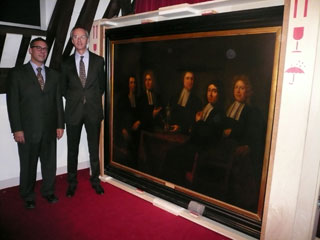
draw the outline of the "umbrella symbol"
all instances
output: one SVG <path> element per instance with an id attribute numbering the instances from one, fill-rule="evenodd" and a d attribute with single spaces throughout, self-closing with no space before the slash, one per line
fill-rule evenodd
<path id="1" fill-rule="evenodd" d="M 297 67 L 292 67 L 288 68 L 285 72 L 287 73 L 291 73 L 293 74 L 293 78 L 291 82 L 288 84 L 293 84 L 295 76 L 295 74 L 301 73 L 305 73 L 304 72 L 301 68 Z"/>

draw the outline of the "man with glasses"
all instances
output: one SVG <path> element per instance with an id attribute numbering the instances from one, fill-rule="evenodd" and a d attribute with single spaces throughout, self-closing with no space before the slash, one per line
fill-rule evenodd
<path id="1" fill-rule="evenodd" d="M 105 83 L 104 60 L 102 57 L 98 56 L 93 53 L 88 51 L 87 47 L 89 35 L 87 30 L 81 27 L 75 26 L 71 32 L 71 39 L 75 49 L 75 53 L 68 58 L 61 66 L 63 85 L 62 91 L 66 101 L 65 113 L 67 134 L 68 152 L 68 181 L 69 185 L 66 194 L 67 197 L 72 197 L 75 193 L 77 186 L 77 172 L 79 145 L 83 124 L 86 129 L 91 171 L 91 175 L 90 179 L 91 185 L 97 194 L 102 195 L 104 191 L 100 184 L 99 176 L 100 172 L 99 161 L 99 149 L 100 125 L 103 118 L 102 96 L 105 90 Z"/>
<path id="2" fill-rule="evenodd" d="M 63 136 L 64 128 L 64 121 L 63 106 L 60 86 L 59 82 L 60 74 L 56 71 L 45 66 L 44 63 L 48 54 L 48 47 L 46 41 L 41 38 L 36 38 L 31 41 L 29 51 L 32 59 L 26 64 L 13 68 L 10 72 L 7 81 L 7 105 L 10 124 L 14 139 L 18 145 L 18 150 L 20 161 L 20 185 L 19 190 L 21 196 L 25 202 L 25 207 L 30 209 L 35 207 L 35 197 L 34 188 L 36 180 L 38 159 L 40 157 L 42 177 L 43 180 L 40 191 L 42 196 L 50 203 L 56 203 L 58 200 L 54 193 L 54 189 L 56 172 L 56 138 L 59 139 Z"/>

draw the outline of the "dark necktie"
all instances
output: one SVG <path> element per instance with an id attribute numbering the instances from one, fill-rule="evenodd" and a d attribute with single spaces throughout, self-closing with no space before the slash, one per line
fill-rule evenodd
<path id="1" fill-rule="evenodd" d="M 37 74 L 37 78 L 39 82 L 41 89 L 42 91 L 44 88 L 44 83 L 45 85 L 43 77 L 41 73 L 42 68 L 40 67 L 37 68 L 38 73 Z"/>
<path id="2" fill-rule="evenodd" d="M 82 86 L 85 87 L 86 80 L 86 76 L 85 67 L 83 60 L 84 56 L 80 56 L 79 71 L 79 75 L 81 82 Z"/>

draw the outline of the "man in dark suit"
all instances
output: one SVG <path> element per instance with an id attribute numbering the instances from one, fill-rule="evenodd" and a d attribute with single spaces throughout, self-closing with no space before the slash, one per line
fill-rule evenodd
<path id="1" fill-rule="evenodd" d="M 54 195 L 54 187 L 56 171 L 56 136 L 59 140 L 62 137 L 64 129 L 63 104 L 59 82 L 60 74 L 54 70 L 44 66 L 44 62 L 47 56 L 48 50 L 47 44 L 45 40 L 41 38 L 37 38 L 31 41 L 29 51 L 31 55 L 31 61 L 24 65 L 12 69 L 7 80 L 8 85 L 7 98 L 8 113 L 12 132 L 15 140 L 18 144 L 18 149 L 20 161 L 20 195 L 24 199 L 26 208 L 35 208 L 35 197 L 34 188 L 36 180 L 37 164 L 39 156 L 40 158 L 43 182 L 40 190 L 42 195 L 48 202 L 53 203 L 57 202 L 58 198 Z"/>
<path id="2" fill-rule="evenodd" d="M 71 32 L 71 38 L 76 51 L 63 63 L 62 68 L 63 94 L 66 100 L 65 114 L 67 131 L 68 155 L 68 181 L 69 185 L 66 194 L 68 197 L 72 197 L 75 193 L 77 185 L 77 170 L 79 145 L 82 128 L 84 124 L 87 134 L 88 147 L 90 158 L 91 174 L 90 181 L 93 188 L 99 196 L 105 192 L 100 184 L 99 175 L 100 171 L 99 162 L 99 147 L 100 125 L 103 118 L 102 95 L 104 94 L 105 84 L 104 59 L 87 50 L 87 45 L 89 36 L 88 31 L 80 27 L 75 27 Z"/>

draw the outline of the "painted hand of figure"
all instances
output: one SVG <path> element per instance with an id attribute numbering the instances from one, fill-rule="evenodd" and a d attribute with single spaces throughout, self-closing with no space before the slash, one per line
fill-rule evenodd
<path id="1" fill-rule="evenodd" d="M 244 146 L 240 146 L 236 148 L 235 153 L 236 156 L 244 157 L 250 153 L 250 149 L 248 145 L 242 145 Z"/>
<path id="2" fill-rule="evenodd" d="M 154 118 L 158 115 L 162 108 L 163 107 L 155 107 L 153 111 L 153 118 Z"/>
<path id="3" fill-rule="evenodd" d="M 135 131 L 138 129 L 141 123 L 140 121 L 136 121 L 132 126 L 132 130 Z"/>
<path id="4" fill-rule="evenodd" d="M 124 139 L 128 140 L 129 139 L 129 135 L 128 131 L 124 128 L 123 130 L 122 128 L 122 134 L 124 138 Z"/>
<path id="5" fill-rule="evenodd" d="M 23 144 L 25 143 L 24 132 L 22 131 L 18 131 L 13 133 L 14 139 L 17 143 L 23 143 Z"/>
<path id="6" fill-rule="evenodd" d="M 201 120 L 202 111 L 198 112 L 197 112 L 195 116 L 195 120 L 197 123 L 200 119 Z"/>
<path id="7" fill-rule="evenodd" d="M 232 129 L 230 128 L 226 129 L 225 129 L 223 133 L 224 137 L 229 137 L 229 136 L 231 133 Z"/>
<path id="8" fill-rule="evenodd" d="M 176 132 L 180 129 L 179 125 L 171 125 L 169 129 L 169 132 Z"/>
<path id="9" fill-rule="evenodd" d="M 56 132 L 57 134 L 57 138 L 58 140 L 62 138 L 64 131 L 64 129 L 57 129 Z"/>

